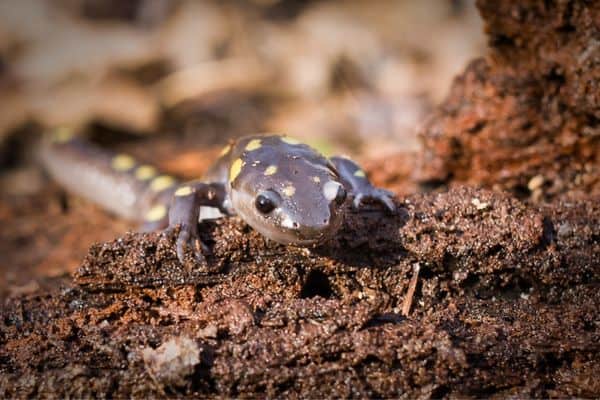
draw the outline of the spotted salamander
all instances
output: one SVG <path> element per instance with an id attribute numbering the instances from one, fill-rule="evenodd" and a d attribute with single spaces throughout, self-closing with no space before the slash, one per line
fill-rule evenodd
<path id="1" fill-rule="evenodd" d="M 352 197 L 353 206 L 358 208 L 364 200 L 379 202 L 392 214 L 395 210 L 392 193 L 373 186 L 359 165 L 345 157 L 333 157 L 328 159 L 312 148 L 290 137 L 275 135 L 257 135 L 243 137 L 227 145 L 222 151 L 219 158 L 202 179 L 181 183 L 169 175 L 161 174 L 152 166 L 138 162 L 130 156 L 123 154 L 111 154 L 74 135 L 66 129 L 58 129 L 42 147 L 41 158 L 50 174 L 67 189 L 91 200 L 122 217 L 142 222 L 144 231 L 180 227 L 176 244 L 178 258 L 183 261 L 186 251 L 191 250 L 197 259 L 201 260 L 206 247 L 199 238 L 198 221 L 216 214 L 238 215 L 253 228 L 268 238 L 280 243 L 307 246 L 318 244 L 333 236 L 341 224 L 345 202 Z"/>

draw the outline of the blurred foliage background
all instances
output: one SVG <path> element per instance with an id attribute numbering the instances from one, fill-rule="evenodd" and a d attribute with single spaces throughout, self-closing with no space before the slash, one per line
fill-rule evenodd
<path id="1" fill-rule="evenodd" d="M 251 1 L 147 0 L 0 0 L 0 229 L 0 289 L 36 286 L 31 276 L 52 276 L 75 270 L 93 242 L 109 240 L 135 226 L 108 215 L 87 202 L 65 195 L 44 173 L 36 162 L 37 141 L 54 128 L 66 126 L 108 148 L 124 151 L 185 179 L 197 178 L 216 157 L 228 138 L 259 132 L 281 132 L 303 139 L 322 151 L 348 153 L 359 157 L 375 182 L 399 193 L 415 192 L 414 182 L 408 180 L 419 145 L 415 130 L 447 92 L 454 75 L 462 71 L 469 60 L 485 52 L 482 24 L 472 0 L 338 1 L 257 0 Z"/>
<path id="2" fill-rule="evenodd" d="M 2 168 L 11 166 L 15 159 L 14 138 L 26 132 L 43 132 L 49 128 L 66 125 L 84 132 L 108 132 L 137 136 L 171 133 L 186 138 L 197 146 L 223 143 L 230 137 L 262 131 L 283 132 L 306 140 L 327 150 L 331 147 L 368 157 L 418 149 L 415 131 L 433 105 L 442 99 L 454 77 L 469 60 L 483 53 L 485 46 L 480 18 L 472 1 L 323 1 L 265 0 L 244 1 L 144 0 L 22 0 L 0 2 L 0 139 Z"/>

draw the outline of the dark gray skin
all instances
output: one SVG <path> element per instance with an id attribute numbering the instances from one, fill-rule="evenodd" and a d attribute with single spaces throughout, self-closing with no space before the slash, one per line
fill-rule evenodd
<path id="1" fill-rule="evenodd" d="M 329 160 L 310 147 L 285 137 L 275 135 L 265 136 L 246 136 L 236 141 L 216 163 L 203 180 L 222 185 L 214 187 L 213 198 L 224 199 L 219 207 L 229 214 L 238 214 L 247 223 L 266 237 L 280 243 L 302 246 L 312 246 L 323 242 L 333 236 L 341 224 L 343 216 L 343 205 L 349 193 L 354 199 L 354 206 L 358 208 L 364 199 L 379 201 L 391 212 L 395 211 L 391 193 L 373 186 L 356 163 L 346 158 L 334 157 Z M 198 209 L 209 204 L 202 182 L 187 185 L 198 189 L 186 196 L 174 196 L 169 217 L 169 227 L 180 226 L 180 234 L 177 245 L 179 258 L 184 258 L 186 246 L 197 250 L 203 247 L 199 242 L 197 230 Z M 262 208 L 256 203 L 265 198 L 269 206 Z M 196 257 L 203 257 L 196 251 Z"/>
<path id="2" fill-rule="evenodd" d="M 285 136 L 267 135 L 242 137 L 229 145 L 212 167 L 201 180 L 184 183 L 177 182 L 172 178 L 156 174 L 150 177 L 140 172 L 147 172 L 147 167 L 125 157 L 108 154 L 79 139 L 57 140 L 43 147 L 42 158 L 50 173 L 67 188 L 96 202 L 108 209 L 128 218 L 144 221 L 144 230 L 167 229 L 179 229 L 177 241 L 177 255 L 182 262 L 190 249 L 197 260 L 202 260 L 206 247 L 199 238 L 198 225 L 201 208 L 212 207 L 227 215 L 237 214 L 252 227 L 266 237 L 280 243 L 302 246 L 317 245 L 332 237 L 337 231 L 343 219 L 343 206 L 348 196 L 352 197 L 354 206 L 358 208 L 364 199 L 379 202 L 391 213 L 396 212 L 391 193 L 374 187 L 356 163 L 344 157 L 326 158 L 310 147 Z M 126 205 L 122 199 L 130 199 Z"/>

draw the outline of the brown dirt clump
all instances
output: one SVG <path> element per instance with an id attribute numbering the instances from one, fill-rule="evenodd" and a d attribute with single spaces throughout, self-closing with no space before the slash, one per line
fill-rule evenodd
<path id="1" fill-rule="evenodd" d="M 267 396 L 363 396 L 376 397 L 464 395 L 597 396 L 600 392 L 595 377 L 600 370 L 598 316 L 600 269 L 600 244 L 596 228 L 600 222 L 598 202 L 563 203 L 551 208 L 535 209 L 506 196 L 487 191 L 464 188 L 442 194 L 409 196 L 396 217 L 382 220 L 379 210 L 351 212 L 338 238 L 318 249 L 306 250 L 269 243 L 236 218 L 201 224 L 212 251 L 205 265 L 180 265 L 176 260 L 172 234 L 129 234 L 114 241 L 93 246 L 72 282 L 62 280 L 53 289 L 12 297 L 2 310 L 0 360 L 2 397 L 99 395 L 118 397 L 172 395 Z M 421 269 L 409 316 L 402 315 L 401 310 L 416 263 Z"/>
<path id="2" fill-rule="evenodd" d="M 600 5 L 596 2 L 566 1 L 561 2 L 527 1 L 512 1 L 502 2 L 479 0 L 478 5 L 485 20 L 491 50 L 488 57 L 471 63 L 464 73 L 457 78 L 446 100 L 430 119 L 422 131 L 424 150 L 420 157 L 418 179 L 423 182 L 460 182 L 508 190 L 523 198 L 531 197 L 534 201 L 565 195 L 570 196 L 600 192 L 600 29 Z"/>

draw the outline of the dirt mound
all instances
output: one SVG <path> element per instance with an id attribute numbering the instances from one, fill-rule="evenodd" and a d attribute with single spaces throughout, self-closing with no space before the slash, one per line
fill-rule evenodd
<path id="1" fill-rule="evenodd" d="M 453 394 L 482 396 L 494 393 L 534 396 L 592 396 L 600 390 L 594 378 L 600 369 L 597 320 L 600 245 L 595 229 L 600 223 L 600 209 L 595 201 L 538 209 L 492 192 L 465 188 L 438 195 L 417 195 L 406 199 L 397 217 L 382 220 L 379 210 L 350 214 L 338 239 L 314 250 L 289 248 L 268 242 L 236 218 L 207 223 L 201 227 L 213 250 L 205 265 L 180 265 L 173 250 L 173 234 L 129 234 L 112 242 L 93 246 L 72 282 L 64 281 L 64 287 L 11 300 L 2 312 L 2 396 L 9 397 L 31 395 L 105 395 L 118 397 L 172 395 L 278 396 L 355 396 L 386 397 Z M 410 281 L 419 265 L 416 291 L 408 301 Z M 408 317 L 401 311 L 412 303 Z"/>
<path id="2" fill-rule="evenodd" d="M 521 198 L 531 198 L 535 201 L 563 196 L 575 196 L 600 193 L 600 96 L 600 17 L 599 4 L 574 1 L 551 3 L 541 1 L 507 2 L 479 1 L 479 7 L 485 20 L 491 48 L 489 56 L 471 63 L 465 72 L 457 78 L 446 100 L 430 119 L 422 131 L 424 150 L 420 157 L 418 179 L 423 182 L 436 183 L 459 182 L 509 190 Z"/>

